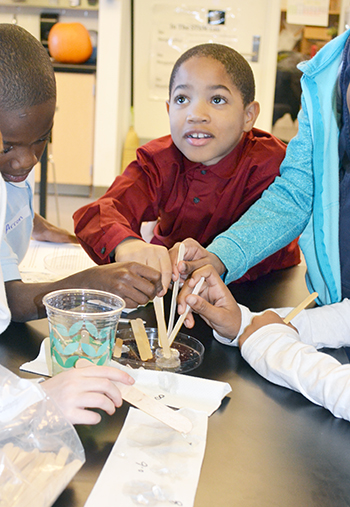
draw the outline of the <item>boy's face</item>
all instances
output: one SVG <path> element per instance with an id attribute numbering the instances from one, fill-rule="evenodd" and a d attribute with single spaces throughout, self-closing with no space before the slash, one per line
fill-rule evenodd
<path id="1" fill-rule="evenodd" d="M 167 108 L 169 115 L 172 139 L 177 147 L 189 160 L 207 165 L 213 165 L 217 163 L 235 148 L 245 131 L 251 130 L 256 117 L 251 122 L 249 104 L 245 109 L 240 92 L 233 84 L 223 65 L 214 59 L 207 57 L 192 57 L 181 65 L 176 75 Z M 258 107 L 256 102 L 252 103 Z"/>
<path id="2" fill-rule="evenodd" d="M 47 141 L 48 141 L 53 124 L 53 119 L 55 111 L 55 99 L 51 100 L 39 105 L 27 107 L 13 111 L 4 111 L 0 109 L 0 128 L 3 138 L 4 151 L 0 155 L 0 171 L 5 181 L 13 182 L 17 183 L 25 180 L 32 169 L 40 159 L 42 155 Z"/>

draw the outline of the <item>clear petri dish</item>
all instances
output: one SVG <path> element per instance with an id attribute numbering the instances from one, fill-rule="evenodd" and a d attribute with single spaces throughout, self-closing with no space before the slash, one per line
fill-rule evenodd
<path id="1" fill-rule="evenodd" d="M 146 361 L 141 360 L 136 343 L 133 332 L 131 328 L 117 330 L 116 337 L 123 340 L 122 353 L 120 358 L 113 357 L 114 360 L 124 365 L 129 365 L 133 368 L 138 368 L 142 367 L 146 369 L 163 371 L 164 370 L 179 373 L 188 372 L 198 367 L 201 363 L 203 359 L 205 349 L 202 343 L 195 338 L 179 332 L 172 345 L 171 348 L 178 352 L 179 362 L 173 367 L 159 362 L 159 355 L 158 332 L 157 328 L 146 328 L 146 332 L 148 337 L 153 356 L 153 358 Z"/>

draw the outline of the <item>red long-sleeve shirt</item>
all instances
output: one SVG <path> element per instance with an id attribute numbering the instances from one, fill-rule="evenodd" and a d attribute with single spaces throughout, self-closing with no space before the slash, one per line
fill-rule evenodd
<path id="1" fill-rule="evenodd" d="M 170 247 L 190 236 L 206 247 L 219 233 L 224 231 L 242 215 L 261 195 L 279 173 L 279 167 L 285 155 L 285 145 L 274 136 L 254 128 L 251 132 L 245 134 L 235 149 L 215 165 L 208 166 L 190 161 L 179 151 L 172 141 L 171 136 L 166 136 L 148 143 L 137 150 L 137 159 L 129 165 L 123 174 L 118 176 L 105 194 L 96 201 L 77 210 L 73 216 L 75 224 L 75 232 L 82 245 L 94 261 L 99 264 L 111 262 L 109 255 L 120 242 L 128 237 L 140 238 L 141 222 L 159 220 L 156 226 L 152 243 Z M 272 270 L 285 268 L 297 264 L 300 260 L 299 249 L 295 241 L 286 247 L 248 271 L 243 279 L 253 279 Z"/>

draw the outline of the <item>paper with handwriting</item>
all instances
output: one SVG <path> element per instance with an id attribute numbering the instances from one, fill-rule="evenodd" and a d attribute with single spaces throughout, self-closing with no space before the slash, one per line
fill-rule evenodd
<path id="1" fill-rule="evenodd" d="M 47 281 L 54 281 L 82 270 L 92 267 L 96 265 L 80 245 L 71 243 L 54 243 L 31 240 L 26 254 L 19 266 L 23 282 L 35 283 Z"/>
<path id="2" fill-rule="evenodd" d="M 145 506 L 168 506 L 189 507 L 193 506 L 205 450 L 208 418 L 205 413 L 186 409 L 180 412 L 192 421 L 193 429 L 189 434 L 184 435 L 170 428 L 144 413 L 134 408 L 130 408 L 126 420 L 115 444 L 84 507 L 99 507 L 103 505 L 113 505 L 126 507 Z"/>

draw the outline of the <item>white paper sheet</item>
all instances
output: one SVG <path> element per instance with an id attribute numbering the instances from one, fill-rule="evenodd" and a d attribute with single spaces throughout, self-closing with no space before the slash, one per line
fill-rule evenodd
<path id="1" fill-rule="evenodd" d="M 161 423 L 148 415 L 131 407 L 121 432 L 95 485 L 84 507 L 118 506 L 127 507 L 143 506 L 170 505 L 185 507 L 193 506 L 205 449 L 208 419 L 206 414 L 190 410 L 180 411 L 193 422 L 193 430 L 185 436 Z"/>
<path id="2" fill-rule="evenodd" d="M 79 244 L 67 243 L 57 243 L 43 242 L 31 240 L 29 247 L 25 256 L 19 267 L 23 282 L 34 282 L 53 281 L 68 276 L 84 269 L 92 267 L 96 265 Z"/>
<path id="3" fill-rule="evenodd" d="M 132 369 L 119 364 L 115 361 L 111 361 L 111 366 L 127 371 L 135 380 L 135 387 L 165 404 L 175 408 L 188 408 L 204 412 L 209 416 L 220 406 L 222 400 L 227 394 L 231 392 L 231 388 L 228 383 L 162 371 L 155 371 L 139 369 Z M 42 343 L 38 357 L 33 361 L 25 363 L 19 369 L 45 376 L 50 376 L 49 372 L 51 367 L 50 354 L 49 338 L 45 338 Z"/>
<path id="4" fill-rule="evenodd" d="M 287 5 L 287 23 L 292 24 L 319 26 L 328 26 L 329 8 L 330 0 L 288 0 Z"/>

